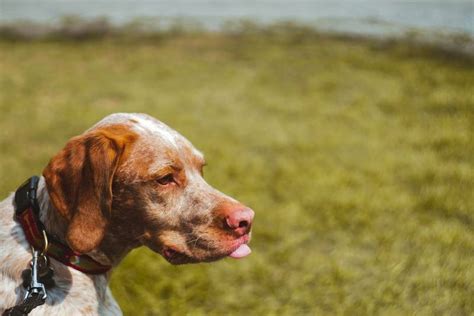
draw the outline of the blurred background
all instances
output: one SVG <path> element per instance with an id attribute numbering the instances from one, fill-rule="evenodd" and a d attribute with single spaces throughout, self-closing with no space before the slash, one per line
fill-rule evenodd
<path id="1" fill-rule="evenodd" d="M 125 315 L 470 315 L 474 310 L 474 137 L 474 3 L 470 1 L 358 1 L 220 0 L 172 1 L 0 0 L 0 194 L 4 198 L 29 176 L 40 173 L 49 160 L 71 137 L 79 134 L 106 115 L 115 112 L 146 112 L 178 130 L 207 155 L 206 178 L 210 184 L 246 203 L 256 211 L 251 256 L 239 261 L 227 259 L 211 264 L 172 266 L 158 255 L 144 248 L 133 251 L 112 275 L 111 288 Z"/>

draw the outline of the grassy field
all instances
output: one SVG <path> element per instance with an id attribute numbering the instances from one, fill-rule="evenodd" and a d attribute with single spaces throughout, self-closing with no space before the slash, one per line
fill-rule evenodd
<path id="1" fill-rule="evenodd" d="M 0 41 L 1 102 L 0 107 L 0 191 L 2 198 L 30 175 L 40 173 L 50 157 L 72 136 L 77 135 L 110 112 L 147 112 L 177 129 L 206 154 L 208 166 L 205 172 L 208 182 L 253 207 L 256 213 L 251 256 L 239 261 L 228 259 L 212 264 L 172 266 L 146 248 L 133 251 L 115 272 L 110 286 L 126 315 L 470 315 L 474 310 L 474 143 L 474 60 L 430 48 L 397 42 L 383 42 L 335 37 L 284 29 L 277 32 L 245 32 L 238 34 L 180 34 L 137 39 L 121 38 L 98 40 Z"/>

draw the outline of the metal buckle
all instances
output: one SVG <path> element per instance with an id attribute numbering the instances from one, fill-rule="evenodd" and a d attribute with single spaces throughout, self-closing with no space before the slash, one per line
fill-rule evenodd
<path id="1" fill-rule="evenodd" d="M 41 251 L 41 255 L 44 256 L 45 256 L 46 253 L 49 247 L 49 243 L 48 239 L 47 234 L 44 229 L 42 231 L 44 243 L 43 250 Z"/>
<path id="2" fill-rule="evenodd" d="M 44 284 L 39 281 L 38 272 L 38 260 L 39 256 L 45 256 L 37 250 L 33 250 L 33 257 L 31 267 L 31 281 L 25 295 L 24 300 L 30 299 L 34 299 L 38 296 L 41 300 L 43 304 L 46 299 L 47 295 L 46 289 Z"/>

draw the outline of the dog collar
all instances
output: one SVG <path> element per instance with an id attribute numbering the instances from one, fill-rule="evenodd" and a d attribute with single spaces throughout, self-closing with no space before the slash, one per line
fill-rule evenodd
<path id="1" fill-rule="evenodd" d="M 46 256 L 54 258 L 65 265 L 87 274 L 101 274 L 106 272 L 111 269 L 111 266 L 101 264 L 89 256 L 82 254 L 78 254 L 52 236 L 46 233 L 44 226 L 39 219 L 39 206 L 37 198 L 37 192 L 39 177 L 33 176 L 20 186 L 15 193 L 15 218 L 21 225 L 25 235 L 28 241 L 33 248 L 37 250 L 43 251 Z"/>

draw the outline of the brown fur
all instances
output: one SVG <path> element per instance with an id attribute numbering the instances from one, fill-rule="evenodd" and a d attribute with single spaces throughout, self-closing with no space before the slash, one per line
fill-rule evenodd
<path id="1" fill-rule="evenodd" d="M 70 247 L 78 253 L 86 253 L 97 247 L 102 241 L 111 211 L 112 201 L 112 180 L 120 161 L 126 159 L 126 146 L 131 145 L 137 136 L 121 126 L 111 126 L 105 129 L 100 129 L 72 139 L 65 146 L 50 162 L 43 172 L 51 200 L 58 212 L 69 220 L 69 224 L 66 239 Z"/>

